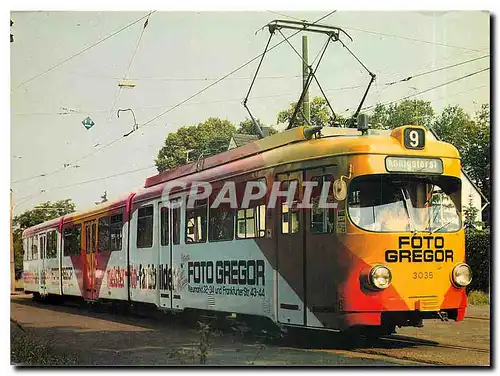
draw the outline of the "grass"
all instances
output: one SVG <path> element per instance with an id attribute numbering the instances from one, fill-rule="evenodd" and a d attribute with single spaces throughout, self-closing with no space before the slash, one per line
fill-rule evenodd
<path id="1" fill-rule="evenodd" d="M 18 365 L 32 366 L 45 365 L 74 365 L 78 363 L 74 357 L 66 355 L 56 355 L 50 346 L 36 341 L 15 321 L 11 319 L 11 364 Z"/>
<path id="2" fill-rule="evenodd" d="M 482 292 L 483 291 L 473 290 L 475 291 L 471 291 L 468 295 L 468 303 L 471 305 L 488 305 L 490 304 L 489 297 L 486 293 Z"/>

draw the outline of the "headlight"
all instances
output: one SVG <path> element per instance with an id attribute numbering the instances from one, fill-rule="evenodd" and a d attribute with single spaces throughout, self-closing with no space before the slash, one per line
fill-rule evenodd
<path id="1" fill-rule="evenodd" d="M 465 287 L 469 285 L 471 283 L 472 279 L 472 273 L 470 268 L 467 264 L 463 263 L 455 266 L 452 272 L 452 282 L 458 287 Z"/>
<path id="2" fill-rule="evenodd" d="M 374 267 L 370 270 L 369 277 L 370 284 L 378 289 L 383 289 L 388 288 L 391 282 L 392 276 L 390 270 L 384 266 L 380 265 Z"/>

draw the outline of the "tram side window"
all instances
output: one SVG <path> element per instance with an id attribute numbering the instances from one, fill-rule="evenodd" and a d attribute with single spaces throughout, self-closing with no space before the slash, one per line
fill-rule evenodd
<path id="1" fill-rule="evenodd" d="M 186 213 L 185 240 L 186 244 L 198 243 L 202 243 L 206 242 L 207 238 L 207 200 L 205 199 L 203 200 L 197 200 L 195 203 L 193 208 L 186 208 Z"/>
<path id="2" fill-rule="evenodd" d="M 175 246 L 176 245 L 180 244 L 180 239 L 181 219 L 181 214 L 180 209 L 181 208 L 177 207 L 172 210 L 172 242 Z"/>
<path id="3" fill-rule="evenodd" d="M 108 216 L 99 218 L 98 223 L 98 251 L 101 252 L 109 252 L 111 247 L 110 246 L 110 218 L 111 217 Z"/>
<path id="4" fill-rule="evenodd" d="M 32 252 L 32 260 L 37 260 L 38 258 L 38 235 L 36 235 L 33 237 Z"/>
<path id="5" fill-rule="evenodd" d="M 216 208 L 210 208 L 209 215 L 209 241 L 226 241 L 233 240 L 234 234 L 234 212 L 229 205 L 220 205 Z"/>
<path id="6" fill-rule="evenodd" d="M 334 201 L 333 195 L 331 194 L 331 190 L 333 179 L 333 175 L 325 175 L 321 176 L 312 177 L 312 181 L 317 181 L 318 185 L 313 189 L 311 197 L 312 206 L 311 213 L 311 234 L 320 234 L 333 233 L 335 213 L 333 208 L 324 208 L 320 207 L 320 202 L 333 203 Z M 321 195 L 327 196 L 322 199 Z"/>
<path id="7" fill-rule="evenodd" d="M 169 225 L 168 220 L 169 215 L 168 210 L 170 210 L 166 207 L 161 207 L 160 212 L 160 242 L 161 246 L 165 246 L 169 244 Z"/>
<path id="8" fill-rule="evenodd" d="M 299 232 L 299 214 L 297 206 L 298 202 L 295 198 L 291 203 L 286 202 L 286 197 L 284 197 L 280 205 L 281 213 L 281 230 L 282 234 L 291 234 Z M 292 181 L 283 181 L 281 185 L 281 191 L 289 190 L 288 189 Z M 298 187 L 298 183 L 296 186 Z"/>
<path id="9" fill-rule="evenodd" d="M 27 259 L 27 244 L 28 240 L 29 239 L 25 238 L 23 240 L 23 261 L 26 261 Z"/>
<path id="10" fill-rule="evenodd" d="M 73 225 L 65 228 L 63 232 L 64 240 L 64 246 L 63 250 L 64 252 L 64 256 L 74 256 L 80 254 L 81 240 L 81 225 Z"/>
<path id="11" fill-rule="evenodd" d="M 136 242 L 137 248 L 148 248 L 152 247 L 153 241 L 153 214 L 154 212 L 153 205 L 149 205 L 144 207 L 143 207 L 138 210 L 137 233 L 137 240 Z"/>
<path id="12" fill-rule="evenodd" d="M 237 221 L 236 219 L 237 232 L 236 237 L 239 239 L 260 238 L 265 236 L 266 206 L 264 205 L 259 205 L 254 207 L 246 209 L 239 209 L 237 213 Z"/>
<path id="13" fill-rule="evenodd" d="M 98 225 L 98 252 L 105 252 L 120 251 L 122 248 L 122 227 L 123 225 L 122 214 L 118 214 L 116 215 L 103 217 L 99 218 Z"/>
<path id="14" fill-rule="evenodd" d="M 48 231 L 46 237 L 46 258 L 49 259 L 57 258 L 57 235 L 56 231 Z"/>
<path id="15" fill-rule="evenodd" d="M 110 217 L 110 235 L 111 251 L 122 251 L 122 240 L 123 234 L 122 236 L 123 226 L 123 214 L 119 213 Z"/>
<path id="16" fill-rule="evenodd" d="M 32 237 L 28 237 L 30 238 L 27 238 L 26 253 L 26 260 L 29 261 L 32 259 Z"/>

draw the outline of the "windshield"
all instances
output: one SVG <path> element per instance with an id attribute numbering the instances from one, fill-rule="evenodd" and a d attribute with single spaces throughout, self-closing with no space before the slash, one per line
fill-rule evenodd
<path id="1" fill-rule="evenodd" d="M 442 176 L 427 176 L 423 177 L 403 175 L 372 175 L 354 179 L 350 185 L 348 198 L 349 216 L 354 224 L 366 230 L 381 232 L 457 232 L 461 227 L 461 181 L 457 178 Z"/>

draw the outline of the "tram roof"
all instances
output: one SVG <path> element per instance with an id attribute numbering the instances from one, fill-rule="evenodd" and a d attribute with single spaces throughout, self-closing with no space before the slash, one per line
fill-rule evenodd
<path id="1" fill-rule="evenodd" d="M 318 139 L 307 140 L 304 135 L 305 127 L 301 126 L 282 132 L 206 158 L 201 158 L 197 161 L 171 169 L 150 177 L 145 180 L 144 189 L 163 183 L 186 177 L 221 165 L 258 155 L 271 150 L 302 142 L 316 142 Z M 401 153 L 401 149 L 395 142 L 395 138 L 390 136 L 395 130 L 382 130 L 370 129 L 366 135 L 353 128 L 325 127 L 321 129 L 321 140 L 335 138 L 335 142 L 330 144 L 328 150 L 322 147 L 317 148 L 318 157 L 337 154 L 357 152 L 362 153 L 375 153 L 382 154 Z M 431 152 L 435 156 L 459 158 L 458 152 L 455 147 L 447 143 L 435 140 L 428 140 Z M 420 151 L 416 151 L 415 155 L 423 153 Z M 409 156 L 413 151 L 407 150 Z"/>
<path id="2" fill-rule="evenodd" d="M 24 237 L 33 235 L 44 230 L 53 229 L 57 229 L 60 221 L 63 217 L 62 216 L 57 218 L 49 220 L 44 222 L 28 228 L 24 230 L 22 236 Z"/>

